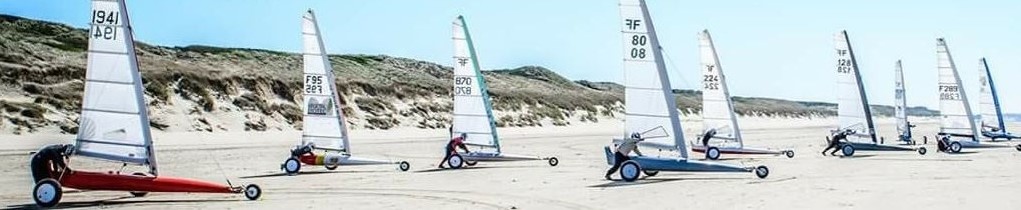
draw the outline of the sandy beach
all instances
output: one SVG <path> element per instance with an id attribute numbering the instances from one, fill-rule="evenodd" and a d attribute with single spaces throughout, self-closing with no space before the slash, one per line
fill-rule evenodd
<path id="1" fill-rule="evenodd" d="M 609 119 L 596 123 L 578 123 L 565 127 L 499 128 L 505 153 L 542 156 L 557 156 L 562 162 L 553 168 L 542 161 L 506 162 L 485 162 L 471 168 L 456 170 L 436 170 L 446 135 L 445 129 L 353 130 L 352 151 L 356 156 L 409 161 L 413 165 L 411 171 L 401 172 L 393 165 L 343 167 L 331 172 L 317 166 L 305 166 L 299 176 L 285 176 L 278 167 L 300 135 L 298 131 L 210 133 L 190 132 L 155 134 L 161 175 L 186 177 L 222 182 L 226 176 L 235 184 L 255 183 L 262 186 L 264 193 L 259 201 L 246 201 L 241 195 L 153 193 L 144 198 L 133 198 L 124 192 L 81 192 L 67 189 L 60 207 L 74 208 L 175 209 L 217 209 L 234 208 L 257 209 L 623 209 L 1011 209 L 1021 205 L 1016 195 L 1021 194 L 1021 164 L 1016 164 L 1021 154 L 1011 148 L 969 150 L 955 155 L 932 152 L 934 145 L 928 144 L 929 154 L 921 156 L 913 152 L 883 152 L 859 151 L 853 158 L 823 157 L 818 152 L 825 146 L 822 140 L 835 122 L 835 118 L 795 119 L 752 118 L 741 121 L 747 146 L 794 149 L 797 157 L 723 155 L 724 162 L 747 165 L 767 165 L 772 171 L 767 179 L 759 179 L 750 173 L 725 174 L 666 172 L 631 183 L 603 180 L 602 175 L 608 167 L 601 149 L 611 138 L 620 135 L 621 121 Z M 19 136 L 4 136 L 0 148 L 0 162 L 0 208 L 35 208 L 30 195 L 32 185 L 27 166 L 30 152 L 47 143 L 68 142 L 73 136 L 36 134 Z M 77 169 L 104 171 L 120 169 L 119 165 L 76 158 L 72 164 Z M 932 135 L 936 128 L 935 120 L 919 120 L 915 136 Z M 892 119 L 879 119 L 879 134 L 890 139 L 894 132 Z M 695 128 L 702 127 L 695 121 L 685 121 L 687 136 L 694 136 Z M 142 170 L 129 167 L 123 173 Z M 702 154 L 692 153 L 699 160 Z"/>

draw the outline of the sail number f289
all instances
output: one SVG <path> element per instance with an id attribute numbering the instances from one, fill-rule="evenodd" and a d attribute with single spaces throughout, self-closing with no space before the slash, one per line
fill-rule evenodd
<path id="1" fill-rule="evenodd" d="M 453 79 L 455 80 L 454 90 L 454 94 L 457 95 L 471 95 L 472 93 L 472 81 L 471 77 L 465 76 L 457 76 Z"/>
<path id="2" fill-rule="evenodd" d="M 90 34 L 93 38 L 98 39 L 103 39 L 110 40 L 117 39 L 117 31 L 115 25 L 119 25 L 119 12 L 115 11 L 111 11 L 93 10 L 92 14 L 92 25 Z"/>
<path id="3" fill-rule="evenodd" d="M 959 87 L 955 85 L 941 85 L 939 86 L 940 96 L 940 100 L 961 100 L 960 91 Z"/>

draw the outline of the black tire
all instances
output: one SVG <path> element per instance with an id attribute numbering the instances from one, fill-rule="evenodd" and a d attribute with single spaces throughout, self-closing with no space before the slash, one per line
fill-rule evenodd
<path id="1" fill-rule="evenodd" d="M 785 152 L 785 154 L 788 158 L 792 158 L 796 155 L 795 154 L 793 150 L 789 150 Z"/>
<path id="2" fill-rule="evenodd" d="M 457 154 L 451 154 L 447 161 L 447 164 L 453 169 L 458 169 L 464 166 L 465 162 L 461 155 Z"/>
<path id="3" fill-rule="evenodd" d="M 328 170 L 333 171 L 331 170 L 335 170 L 340 166 L 338 165 L 324 165 L 324 167 Z"/>
<path id="4" fill-rule="evenodd" d="M 846 157 L 850 157 L 854 155 L 855 151 L 855 149 L 852 145 L 848 144 L 846 144 L 841 147 L 841 149 L 842 155 Z"/>
<path id="5" fill-rule="evenodd" d="M 245 197 L 249 200 L 256 200 L 260 198 L 262 193 L 261 189 L 258 185 L 252 184 L 250 184 L 245 187 L 244 193 L 243 191 Z"/>
<path id="6" fill-rule="evenodd" d="M 559 160 L 555 157 L 552 157 L 548 158 L 548 164 L 551 166 L 557 166 L 559 164 Z"/>
<path id="7" fill-rule="evenodd" d="M 956 142 L 951 142 L 949 146 L 951 152 L 954 153 L 960 153 L 963 148 L 963 147 L 960 143 L 955 141 Z"/>
<path id="8" fill-rule="evenodd" d="M 713 160 L 718 160 L 721 155 L 721 154 L 720 150 L 716 147 L 710 147 L 706 150 L 705 155 L 706 153 L 706 159 Z"/>
<path id="9" fill-rule="evenodd" d="M 632 160 L 628 160 L 621 164 L 620 170 L 619 172 L 622 179 L 627 182 L 632 182 L 638 179 L 642 170 L 640 166 L 637 162 Z"/>
<path id="10" fill-rule="evenodd" d="M 132 196 L 137 197 L 142 197 L 146 196 L 149 192 L 133 191 L 131 192 L 129 192 Z M 148 174 L 140 172 L 136 172 L 131 175 L 139 176 L 148 177 Z"/>
<path id="11" fill-rule="evenodd" d="M 1021 151 L 1021 144 L 1020 144 L 1015 147 L 1015 148 L 1017 151 Z"/>
<path id="12" fill-rule="evenodd" d="M 924 147 L 919 147 L 917 150 L 917 152 L 921 155 L 925 155 L 927 153 L 927 149 Z"/>
<path id="13" fill-rule="evenodd" d="M 465 161 L 465 165 L 470 166 L 474 166 L 478 164 L 478 161 Z"/>
<path id="14" fill-rule="evenodd" d="M 759 166 L 757 166 L 754 170 L 755 175 L 759 178 L 762 179 L 766 178 L 769 174 L 769 170 L 768 167 L 761 165 Z"/>
<path id="15" fill-rule="evenodd" d="M 300 171 L 302 163 L 296 158 L 292 157 L 288 159 L 281 165 L 281 167 L 285 172 L 288 176 L 292 176 L 297 175 Z"/>
<path id="16" fill-rule="evenodd" d="M 645 175 L 650 177 L 658 175 L 659 171 L 653 171 L 647 170 L 643 170 L 643 172 Z"/>
<path id="17" fill-rule="evenodd" d="M 401 161 L 398 166 L 401 171 L 406 171 L 410 170 L 410 166 L 411 167 L 409 163 L 405 161 Z"/>
<path id="18" fill-rule="evenodd" d="M 54 179 L 50 178 L 45 178 L 47 179 L 40 180 L 35 186 L 33 190 L 33 198 L 36 204 L 40 207 L 46 208 L 56 206 L 60 201 L 62 197 L 62 189 L 60 183 Z"/>

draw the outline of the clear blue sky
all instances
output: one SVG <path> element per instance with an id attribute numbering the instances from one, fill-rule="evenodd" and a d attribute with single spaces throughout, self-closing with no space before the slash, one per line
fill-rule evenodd
<path id="1" fill-rule="evenodd" d="M 1006 112 L 1021 112 L 1021 82 L 1008 81 L 1021 78 L 1021 1 L 952 1 L 948 0 L 906 1 L 871 0 L 857 1 L 780 0 L 774 1 L 695 1 L 647 0 L 661 40 L 673 63 L 668 63 L 675 88 L 695 89 L 699 78 L 696 33 L 708 28 L 715 39 L 733 95 L 834 102 L 835 76 L 832 34 L 845 29 L 849 31 L 871 102 L 875 104 L 893 104 L 893 64 L 898 59 L 904 60 L 909 105 L 937 108 L 935 38 L 946 37 L 973 104 L 977 104 L 978 57 L 988 57 Z M 230 47 L 258 48 L 294 52 L 300 48 L 300 16 L 307 7 L 316 10 L 330 53 L 384 54 L 423 60 L 449 65 L 452 52 L 450 23 L 459 13 L 466 16 L 484 69 L 512 68 L 524 65 L 543 65 L 573 80 L 622 81 L 617 0 L 518 0 L 490 1 L 451 0 L 417 1 L 410 0 L 334 1 L 195 0 L 157 1 L 128 0 L 128 6 L 138 40 L 159 45 L 180 46 L 197 44 Z M 0 0 L 0 12 L 83 27 L 89 20 L 89 3 L 85 0 Z"/>

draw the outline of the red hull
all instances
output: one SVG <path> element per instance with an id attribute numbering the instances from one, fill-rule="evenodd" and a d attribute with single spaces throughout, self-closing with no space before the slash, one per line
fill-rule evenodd
<path id="1" fill-rule="evenodd" d="M 85 190 L 112 191 L 162 192 L 214 193 L 238 193 L 240 192 L 226 185 L 192 179 L 162 176 L 158 177 L 149 177 L 133 175 L 114 174 L 93 172 L 77 171 L 72 170 L 62 176 L 59 183 L 64 187 Z"/>
<path id="2" fill-rule="evenodd" d="M 323 162 L 323 157 L 312 154 L 304 154 L 306 155 L 299 156 L 299 161 L 304 164 L 309 165 L 324 165 Z"/>

